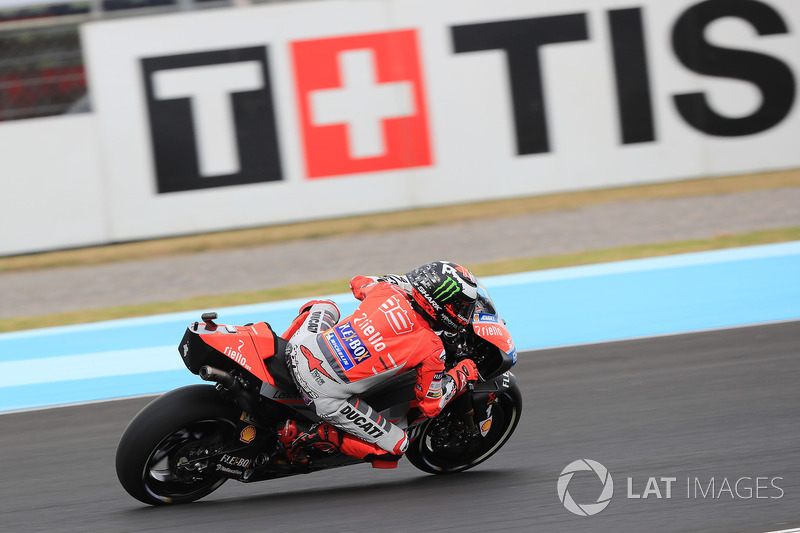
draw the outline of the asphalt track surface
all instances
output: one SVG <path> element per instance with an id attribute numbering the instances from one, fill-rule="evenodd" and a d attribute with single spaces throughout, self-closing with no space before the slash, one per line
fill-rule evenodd
<path id="1" fill-rule="evenodd" d="M 800 321 L 521 353 L 515 370 L 524 396 L 523 420 L 507 445 L 484 464 L 468 472 L 445 476 L 426 475 L 405 462 L 395 471 L 374 470 L 365 465 L 249 485 L 230 481 L 205 499 L 189 505 L 157 508 L 146 506 L 128 496 L 118 484 L 114 470 L 114 454 L 119 437 L 132 416 L 152 398 L 142 398 L 0 415 L 0 488 L 0 530 L 11 532 L 139 532 L 356 531 L 640 531 L 764 532 L 800 526 L 800 356 Z M 559 501 L 556 486 L 560 472 L 571 462 L 585 457 L 606 465 L 615 482 L 614 496 L 606 509 L 591 518 L 572 515 Z M 578 472 L 568 488 L 578 503 L 593 503 L 602 491 L 599 479 L 589 472 Z M 627 494 L 643 495 L 650 477 L 657 478 L 661 499 L 651 490 L 647 498 L 627 498 Z M 670 499 L 660 478 L 674 477 Z"/>

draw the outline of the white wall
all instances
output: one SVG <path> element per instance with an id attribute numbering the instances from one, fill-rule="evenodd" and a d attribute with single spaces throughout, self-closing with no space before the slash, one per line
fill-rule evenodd
<path id="1" fill-rule="evenodd" d="M 0 182 L 2 186 L 0 205 L 0 254 L 11 254 L 96 244 L 111 239 L 105 203 L 107 196 L 100 165 L 100 146 L 96 131 L 96 115 L 70 115 L 59 117 L 33 119 L 0 124 Z"/>
<path id="2" fill-rule="evenodd" d="M 496 198 L 800 167 L 797 76 L 800 72 L 800 4 L 795 0 L 768 0 L 739 3 L 687 0 L 400 0 L 324 0 L 92 23 L 83 26 L 83 38 L 97 125 L 98 152 L 83 164 L 94 172 L 102 154 L 102 186 L 83 176 L 103 202 L 94 207 L 104 227 L 87 235 L 85 241 L 127 240 Z M 711 112 L 679 111 L 678 102 L 688 93 L 701 93 Z M 44 240 L 37 234 L 29 249 L 45 249 L 75 242 Z M 17 173 L 34 173 L 26 159 L 19 159 Z M 530 126 L 545 123 L 546 137 Z M 0 254 L 20 250 L 2 243 Z M 716 56 L 693 66 L 693 57 Z M 701 123 L 708 118 L 721 124 L 711 128 Z M 536 96 L 536 72 L 541 80 L 541 95 Z M 337 90 L 362 86 L 362 93 Z M 625 86 L 635 90 L 617 99 Z"/>

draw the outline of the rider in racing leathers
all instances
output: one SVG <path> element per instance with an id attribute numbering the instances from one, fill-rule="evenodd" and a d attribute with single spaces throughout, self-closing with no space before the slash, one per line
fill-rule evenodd
<path id="1" fill-rule="evenodd" d="M 355 312 L 339 322 L 340 312 L 331 301 L 312 301 L 305 305 L 284 336 L 291 335 L 287 349 L 290 370 L 303 397 L 324 422 L 310 427 L 289 419 L 277 435 L 294 463 L 306 464 L 308 460 L 302 449 L 307 444 L 315 443 L 337 449 L 346 454 L 372 463 L 373 467 L 394 468 L 409 444 L 405 431 L 373 410 L 357 395 L 403 372 L 416 371 L 416 405 L 425 416 L 434 417 L 469 382 L 477 379 L 478 373 L 474 362 L 466 358 L 445 374 L 445 350 L 437 332 L 457 333 L 468 325 L 475 308 L 477 293 L 476 279 L 469 270 L 455 263 L 436 261 L 414 268 L 404 276 L 393 275 L 378 277 L 356 276 L 351 281 L 351 291 L 361 302 Z"/>

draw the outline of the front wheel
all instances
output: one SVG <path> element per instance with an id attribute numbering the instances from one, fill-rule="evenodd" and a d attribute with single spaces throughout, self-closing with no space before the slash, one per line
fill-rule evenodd
<path id="1" fill-rule="evenodd" d="M 467 470 L 485 461 L 506 443 L 518 424 L 522 406 L 521 394 L 516 384 L 512 384 L 506 391 L 498 394 L 491 405 L 491 423 L 486 433 L 469 431 L 460 413 L 463 409 L 457 401 L 448 406 L 435 418 L 427 422 L 420 435 L 409 447 L 406 456 L 413 465 L 423 471 L 436 474 L 451 473 Z"/>
<path id="2" fill-rule="evenodd" d="M 206 496 L 224 483 L 227 479 L 213 471 L 206 471 L 208 453 L 235 438 L 236 422 L 239 412 L 234 406 L 224 401 L 212 385 L 193 385 L 174 390 L 161 396 L 143 408 L 129 424 L 122 436 L 116 454 L 116 469 L 119 481 L 128 493 L 141 502 L 156 505 L 192 502 Z"/>

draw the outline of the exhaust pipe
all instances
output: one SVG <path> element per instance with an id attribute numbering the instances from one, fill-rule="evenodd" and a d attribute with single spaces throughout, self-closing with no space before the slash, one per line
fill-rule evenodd
<path id="1" fill-rule="evenodd" d="M 251 414 L 258 413 L 257 408 L 258 404 L 256 396 L 251 392 L 241 387 L 239 381 L 229 373 L 219 369 L 207 365 L 199 368 L 199 375 L 203 380 L 217 383 L 233 395 L 237 404 L 243 409 Z"/>
<path id="2" fill-rule="evenodd" d="M 203 380 L 218 383 L 227 389 L 233 388 L 236 383 L 235 379 L 231 374 L 213 367 L 207 365 L 199 368 L 199 375 Z"/>

